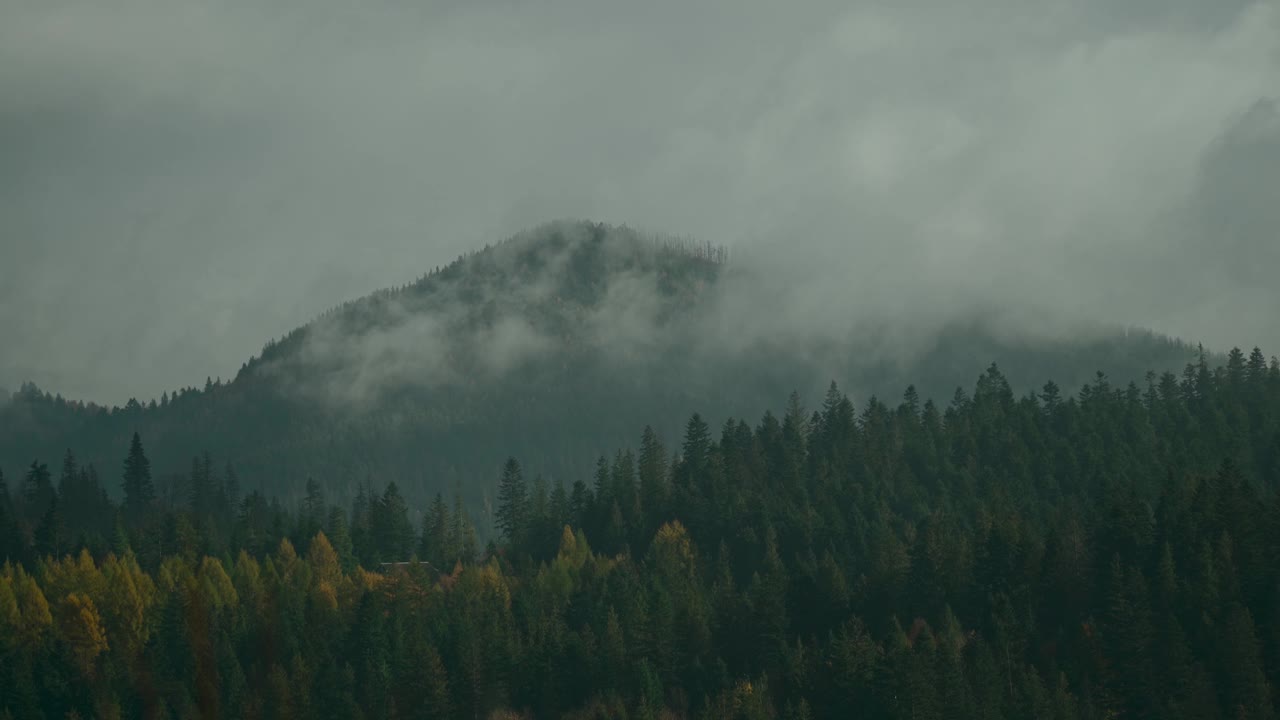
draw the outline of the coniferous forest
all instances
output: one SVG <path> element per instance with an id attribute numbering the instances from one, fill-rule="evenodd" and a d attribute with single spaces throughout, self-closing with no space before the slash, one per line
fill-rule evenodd
<path id="1" fill-rule="evenodd" d="M 242 487 L 232 465 L 198 453 L 182 483 L 158 486 L 146 437 L 134 435 L 111 464 L 80 464 L 74 451 L 5 470 L 0 512 L 0 717 L 9 718 L 1033 718 L 1274 718 L 1280 664 L 1280 366 L 1259 352 L 1236 351 L 1219 364 L 1203 356 L 1179 374 L 1151 373 L 1145 383 L 1113 383 L 1102 373 L 1083 387 L 1017 392 L 994 364 L 968 389 L 935 403 L 909 387 L 899 400 L 853 404 L 835 385 L 814 408 L 795 395 L 775 412 L 714 427 L 693 414 L 679 438 L 637 428 L 637 444 L 596 460 L 594 473 L 548 482 L 510 457 L 490 482 L 495 533 L 476 533 L 475 507 L 454 492 L 411 504 L 394 482 L 364 487 L 350 504 L 331 502 L 317 482 L 295 503 Z"/>
<path id="2" fill-rule="evenodd" d="M 712 2 L 312 0 L 0 0 L 0 720 L 1280 720 L 1280 0 Z"/>

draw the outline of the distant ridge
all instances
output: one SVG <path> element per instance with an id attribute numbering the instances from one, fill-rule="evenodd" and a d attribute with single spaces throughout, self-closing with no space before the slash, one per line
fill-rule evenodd
<path id="1" fill-rule="evenodd" d="M 1104 372 L 1117 384 L 1144 382 L 1147 371 L 1179 371 L 1198 356 L 1198 348 L 1153 333 L 1122 328 L 1080 339 L 1031 340 L 994 334 L 981 316 L 954 322 L 936 333 L 909 358 L 867 352 L 882 345 L 874 333 L 806 346 L 765 337 L 737 344 L 723 326 L 722 278 L 744 271 L 725 247 L 596 223 L 560 221 L 529 230 L 432 270 L 410 284 L 382 290 L 324 311 L 311 322 L 266 345 L 231 381 L 214 380 L 114 409 L 61 398 L 27 384 L 0 411 L 0 469 L 13 473 L 36 458 L 52 461 L 69 449 L 113 475 L 135 430 L 143 434 L 158 474 L 184 474 L 195 455 L 208 451 L 218 464 L 231 463 L 246 486 L 293 498 L 307 478 L 315 478 L 334 499 L 350 498 L 359 486 L 395 480 L 413 501 L 459 486 L 472 502 L 481 503 L 506 455 L 517 455 L 531 472 L 570 482 L 591 476 L 590 458 L 636 442 L 635 428 L 650 424 L 670 441 L 693 411 L 716 423 L 731 417 L 756 417 L 797 390 L 801 401 L 816 406 L 832 379 L 861 402 L 873 395 L 894 400 L 911 384 L 919 396 L 944 404 L 996 362 L 1017 393 L 1036 390 L 1050 378 L 1069 392 Z"/>

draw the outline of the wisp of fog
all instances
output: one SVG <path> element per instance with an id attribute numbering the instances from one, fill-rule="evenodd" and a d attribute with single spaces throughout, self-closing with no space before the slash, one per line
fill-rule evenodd
<path id="1" fill-rule="evenodd" d="M 647 3 L 617 7 L 575 0 L 522 4 L 211 0 L 6 1 L 0 29 L 0 386 L 31 380 L 65 395 L 115 403 L 233 373 L 257 349 L 330 306 L 381 287 L 402 284 L 463 253 L 554 218 L 583 217 L 731 245 L 736 262 L 763 269 L 721 324 L 728 339 L 745 325 L 810 338 L 860 322 L 908 347 L 956 317 L 985 316 L 1007 331 L 1058 335 L 1099 323 L 1146 326 L 1213 346 L 1280 346 L 1280 291 L 1273 278 L 1280 259 L 1280 6 L 1268 1 L 976 2 Z M 362 352 L 392 366 L 423 346 L 410 333 L 368 337 Z M 518 324 L 496 327 L 497 359 L 537 352 L 544 339 Z M 641 303 L 644 295 L 624 281 L 613 288 L 620 305 Z M 601 329 L 643 339 L 645 329 L 606 323 Z M 435 318 L 419 318 L 411 332 L 430 338 Z"/>

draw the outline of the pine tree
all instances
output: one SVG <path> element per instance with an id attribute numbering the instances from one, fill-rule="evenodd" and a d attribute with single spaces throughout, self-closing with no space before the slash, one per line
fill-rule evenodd
<path id="1" fill-rule="evenodd" d="M 616 454 L 611 470 L 612 487 L 615 493 L 615 499 L 625 517 L 630 521 L 637 517 L 639 509 L 639 497 L 636 477 L 634 456 L 630 450 L 620 451 Z"/>
<path id="2" fill-rule="evenodd" d="M 711 444 L 709 428 L 700 415 L 696 413 L 688 421 L 682 446 L 682 461 L 681 465 L 686 481 L 696 481 L 705 473 L 709 465 Z"/>
<path id="3" fill-rule="evenodd" d="M 85 467 L 78 464 L 69 450 L 64 458 L 57 494 L 60 512 L 70 534 L 69 540 L 97 544 L 110 535 L 114 514 L 114 510 L 99 480 L 96 469 L 91 465 Z"/>
<path id="4" fill-rule="evenodd" d="M 446 565 L 455 553 L 456 544 L 454 524 L 441 493 L 436 493 L 425 516 L 422 539 L 418 553 L 420 558 L 432 563 L 437 568 L 447 570 Z"/>
<path id="5" fill-rule="evenodd" d="M 451 716 L 451 704 L 449 682 L 447 670 L 438 652 L 433 648 L 429 648 L 422 662 L 420 671 L 425 674 L 425 697 L 422 716 L 426 720 L 433 720 L 439 718 L 447 718 Z"/>
<path id="6" fill-rule="evenodd" d="M 383 562 L 402 562 L 409 559 L 414 549 L 414 532 L 412 524 L 408 517 L 408 507 L 395 482 L 390 482 L 375 506 L 374 520 L 372 529 L 379 560 Z"/>
<path id="7" fill-rule="evenodd" d="M 593 490 L 592 495 L 595 502 L 595 510 L 598 514 L 602 509 L 606 509 L 611 506 L 615 498 L 612 483 L 612 477 L 607 459 L 602 455 L 596 460 L 596 466 L 593 476 Z"/>
<path id="8" fill-rule="evenodd" d="M 49 503 L 36 528 L 34 535 L 36 550 L 38 554 L 45 557 L 58 558 L 65 552 L 69 552 L 68 533 L 59 506 L 58 498 L 54 497 Z"/>
<path id="9" fill-rule="evenodd" d="M 192 514 L 199 518 L 203 518 L 215 509 L 216 494 L 212 472 L 210 455 L 206 452 L 193 458 L 190 476 L 190 488 L 189 507 Z"/>
<path id="10" fill-rule="evenodd" d="M 301 504 L 300 515 L 298 519 L 297 545 L 301 547 L 325 527 L 327 516 L 328 507 L 323 490 L 318 482 L 313 478 L 308 477 L 305 487 L 305 494 Z"/>
<path id="11" fill-rule="evenodd" d="M 526 524 L 527 539 L 526 537 L 527 550 L 538 558 L 544 558 L 553 553 L 561 526 L 555 525 L 551 520 L 549 514 L 549 498 L 547 484 L 542 475 L 538 474 L 534 478 L 530 488 Z"/>
<path id="12" fill-rule="evenodd" d="M 527 528 L 528 510 L 527 489 L 520 466 L 513 456 L 505 462 L 498 488 L 498 507 L 496 515 L 497 526 L 510 543 L 517 544 L 523 539 Z"/>
<path id="13" fill-rule="evenodd" d="M 770 527 L 766 533 L 766 546 L 760 574 L 755 575 L 749 592 L 755 615 L 753 624 L 759 637 L 759 648 L 764 658 L 774 663 L 779 663 L 787 645 L 789 622 L 787 608 L 787 598 L 789 578 L 778 552 L 775 533 Z"/>
<path id="14" fill-rule="evenodd" d="M 639 490 L 642 508 L 650 526 L 654 526 L 665 519 L 664 515 L 667 501 L 667 481 L 666 452 L 653 428 L 647 425 L 642 434 L 638 464 Z"/>
<path id="15" fill-rule="evenodd" d="M 152 481 L 150 461 L 146 457 L 139 434 L 135 432 L 132 437 L 130 449 L 124 463 L 123 477 L 124 507 L 127 516 L 135 522 L 145 516 L 155 502 L 155 489 Z"/>
<path id="16" fill-rule="evenodd" d="M 224 469 L 223 494 L 223 500 L 224 510 L 231 512 L 240 505 L 241 498 L 241 488 L 239 478 L 232 464 L 228 462 Z"/>
<path id="17" fill-rule="evenodd" d="M 7 482 L 2 471 L 0 471 L 0 567 L 6 562 L 18 560 L 21 547 L 21 543 L 18 534 L 17 523 Z"/>
<path id="18" fill-rule="evenodd" d="M 569 501 L 570 523 L 576 527 L 584 527 L 588 515 L 594 504 L 594 497 L 583 480 L 577 479 L 573 485 Z"/>
<path id="19" fill-rule="evenodd" d="M 570 512 L 569 499 L 562 479 L 557 479 L 550 496 L 549 505 L 550 525 L 554 528 L 560 528 L 573 522 Z"/>
<path id="20" fill-rule="evenodd" d="M 354 557 L 362 564 L 368 566 L 377 562 L 377 551 L 372 533 L 372 526 L 371 519 L 376 498 L 365 484 L 360 484 L 352 504 L 351 519 L 349 532 L 352 542 Z"/>
<path id="21" fill-rule="evenodd" d="M 325 526 L 326 537 L 337 555 L 344 570 L 349 572 L 355 568 L 355 555 L 352 540 L 345 513 L 338 507 L 334 506 L 330 508 Z"/>
<path id="22" fill-rule="evenodd" d="M 452 519 L 453 523 L 453 530 L 451 534 L 451 544 L 449 562 L 460 561 L 468 565 L 476 560 L 479 548 L 475 527 L 464 505 L 460 488 L 455 490 Z"/>
<path id="23" fill-rule="evenodd" d="M 800 475 L 806 465 L 807 457 L 807 446 L 810 434 L 809 420 L 798 393 L 794 390 L 789 396 L 787 409 L 782 424 L 784 457 L 782 469 L 787 475 L 780 480 L 788 487 L 794 488 L 799 486 L 801 482 Z"/>
<path id="24" fill-rule="evenodd" d="M 77 485 L 81 477 L 80 468 L 72 451 L 68 448 L 64 455 L 57 491 L 58 496 L 65 501 L 68 496 L 74 497 L 78 495 Z"/>
<path id="25" fill-rule="evenodd" d="M 1259 389 L 1265 385 L 1268 370 L 1265 356 L 1259 347 L 1254 347 L 1247 362 L 1246 375 L 1250 384 Z"/>
<path id="26" fill-rule="evenodd" d="M 56 498 L 56 493 L 51 481 L 51 476 L 47 465 L 33 461 L 29 468 L 25 479 L 23 492 L 27 517 L 37 521 L 42 518 Z"/>
<path id="27" fill-rule="evenodd" d="M 1220 670 L 1220 688 L 1224 688 L 1227 694 L 1226 701 L 1229 716 L 1257 720 L 1269 720 L 1274 717 L 1274 708 L 1271 698 L 1271 692 L 1262 669 L 1260 645 L 1252 617 L 1248 609 L 1237 603 L 1232 603 L 1226 613 L 1225 622 L 1218 640 L 1218 666 Z"/>

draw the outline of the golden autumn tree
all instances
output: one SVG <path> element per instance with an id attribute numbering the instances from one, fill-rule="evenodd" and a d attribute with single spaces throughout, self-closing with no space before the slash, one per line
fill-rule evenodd
<path id="1" fill-rule="evenodd" d="M 211 609 L 216 611 L 226 608 L 235 608 L 239 602 L 239 597 L 233 582 L 226 572 L 220 560 L 207 556 L 202 559 L 197 576 L 197 586 L 201 595 Z"/>
<path id="2" fill-rule="evenodd" d="M 342 585 L 343 577 L 339 559 L 336 552 L 323 532 L 318 532 L 309 544 L 307 559 L 311 572 L 311 583 L 310 596 L 313 607 L 326 615 L 335 612 L 339 606 L 338 591 Z"/>
<path id="3" fill-rule="evenodd" d="M 58 606 L 57 621 L 57 630 L 69 649 L 77 667 L 86 678 L 93 678 L 96 658 L 108 649 L 107 635 L 98 609 L 89 596 L 79 592 L 72 592 L 64 597 Z"/>
<path id="4" fill-rule="evenodd" d="M 191 565 L 183 555 L 171 555 L 163 559 L 157 573 L 156 580 L 161 592 L 167 595 L 172 593 L 185 591 L 196 579 Z"/>
<path id="5" fill-rule="evenodd" d="M 83 593 L 98 603 L 106 591 L 107 583 L 101 571 L 95 564 L 87 549 L 82 549 L 78 556 L 66 555 L 62 559 L 45 564 L 40 579 L 40 585 L 48 598 L 62 598 L 74 592 Z"/>
<path id="6" fill-rule="evenodd" d="M 34 577 L 26 573 L 20 566 L 13 571 L 12 581 L 13 591 L 19 611 L 20 620 L 16 635 L 19 645 L 29 650 L 35 649 L 40 644 L 53 621 L 49 606 L 45 596 Z"/>
<path id="7" fill-rule="evenodd" d="M 11 650 L 17 639 L 21 623 L 21 613 L 13 587 L 12 579 L 8 573 L 0 574 L 0 652 Z"/>
<path id="8" fill-rule="evenodd" d="M 662 580 L 673 593 L 683 593 L 691 590 L 696 578 L 696 561 L 694 549 L 684 526 L 677 520 L 662 525 L 657 532 L 649 550 L 649 562 Z"/>
<path id="9" fill-rule="evenodd" d="M 310 542 L 307 553 L 307 561 L 311 568 L 312 578 L 315 583 L 326 582 L 331 585 L 336 586 L 341 576 L 341 565 L 337 554 L 329 540 L 323 532 L 318 532 Z"/>
<path id="10" fill-rule="evenodd" d="M 109 554 L 101 568 L 105 583 L 105 590 L 99 605 L 108 634 L 117 652 L 129 659 L 135 658 L 151 637 L 147 614 L 156 601 L 157 589 L 153 580 L 138 565 L 134 556 L 130 553 L 121 558 Z"/>

